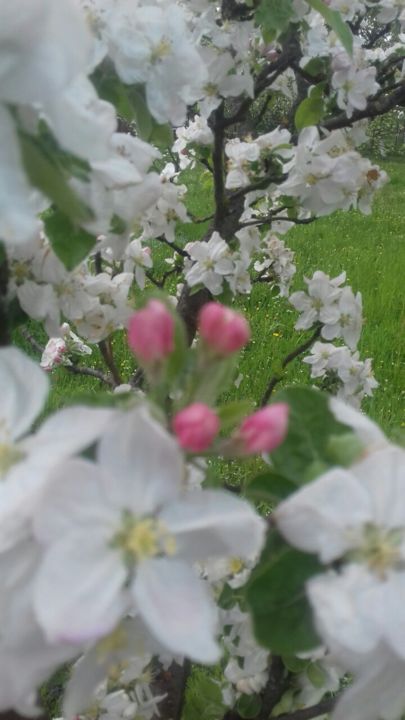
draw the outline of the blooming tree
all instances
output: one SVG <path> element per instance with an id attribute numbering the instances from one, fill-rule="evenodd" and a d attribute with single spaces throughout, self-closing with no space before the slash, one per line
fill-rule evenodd
<path id="1" fill-rule="evenodd" d="M 14 0 L 0 0 L 0 547 L 0 709 L 30 716 L 40 712 L 40 688 L 61 665 L 68 668 L 61 698 L 62 717 L 182 720 L 240 718 L 303 720 L 333 712 L 334 720 L 399 720 L 405 711 L 405 617 L 403 608 L 405 545 L 405 456 L 359 408 L 376 386 L 369 358 L 363 360 L 357 350 L 363 322 L 361 293 L 347 284 L 345 272 L 332 279 L 319 269 L 291 294 L 295 255 L 287 246 L 288 230 L 339 210 L 371 211 L 374 193 L 387 181 L 386 173 L 361 154 L 369 120 L 405 104 L 404 0 L 222 0 Z M 292 349 L 254 407 L 248 401 L 224 402 L 224 391 L 237 377 L 238 353 L 252 337 L 248 321 L 230 305 L 260 281 L 297 312 L 295 329 L 309 333 L 306 341 Z M 107 390 L 95 404 L 73 404 L 43 418 L 54 367 L 96 378 Z M 218 471 L 219 460 L 252 458 L 262 465 L 242 488 Z M 315 385 L 275 390 L 287 365 L 301 356 Z M 206 193 L 210 216 L 194 217 L 188 203 L 188 185 L 194 176 Z M 134 357 L 137 371 L 129 373 L 116 360 L 112 340 L 121 333 Z M 11 343 L 20 333 L 41 356 L 36 362 Z M 32 325 L 43 328 L 49 339 L 43 347 L 32 333 Z M 98 346 L 105 368 L 85 363 Z M 192 223 L 195 240 L 185 242 L 180 228 Z M 275 122 L 277 105 L 283 106 L 283 119 Z"/>

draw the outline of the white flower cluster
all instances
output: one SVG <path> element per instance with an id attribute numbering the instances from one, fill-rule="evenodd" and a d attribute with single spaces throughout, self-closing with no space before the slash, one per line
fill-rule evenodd
<path id="1" fill-rule="evenodd" d="M 214 137 L 212 131 L 209 127 L 205 118 L 195 114 L 194 120 L 189 122 L 186 126 L 182 126 L 176 129 L 176 140 L 172 147 L 172 151 L 178 155 L 180 169 L 184 169 L 188 167 L 193 167 L 195 163 L 196 153 L 193 145 L 203 146 L 208 147 L 212 145 Z"/>
<path id="2" fill-rule="evenodd" d="M 112 275 L 112 269 L 92 275 L 89 260 L 82 263 L 69 273 L 52 250 L 43 233 L 33 241 L 22 246 L 11 246 L 9 252 L 10 280 L 9 292 L 18 298 L 20 305 L 31 318 L 42 321 L 50 337 L 56 337 L 60 334 L 61 316 L 73 325 L 80 335 L 92 343 L 98 342 L 109 335 L 116 329 L 124 325 L 130 313 L 128 294 L 133 276 L 129 271 Z"/>
<path id="3" fill-rule="evenodd" d="M 304 358 L 303 362 L 311 366 L 311 378 L 319 378 L 332 377 L 336 374 L 341 384 L 336 395 L 346 402 L 359 408 L 363 397 L 372 395 L 373 390 L 378 387 L 378 383 L 374 377 L 370 359 L 361 360 L 358 351 L 352 353 L 347 346 L 337 346 L 330 343 L 317 342 L 311 347 L 310 355 Z"/>
<path id="4" fill-rule="evenodd" d="M 280 296 L 284 297 L 288 297 L 290 284 L 296 271 L 296 267 L 294 263 L 294 253 L 285 245 L 284 241 L 280 240 L 277 236 L 267 233 L 262 240 L 260 250 L 263 256 L 262 261 L 256 261 L 253 268 L 264 278 L 275 278 L 280 290 Z"/>
<path id="5" fill-rule="evenodd" d="M 358 407 L 365 396 L 370 395 L 378 384 L 373 375 L 370 358 L 362 361 L 356 348 L 361 335 L 362 323 L 362 302 L 360 293 L 354 294 L 351 288 L 343 285 L 346 279 L 345 272 L 332 279 L 321 271 L 316 271 L 311 279 L 305 278 L 307 292 L 302 291 L 294 292 L 289 299 L 294 308 L 301 313 L 295 325 L 295 330 L 306 330 L 319 324 L 321 337 L 326 340 L 341 339 L 347 344 L 339 346 L 329 343 L 315 342 L 311 349 L 311 354 L 303 359 L 310 366 L 312 378 L 330 378 L 337 377 L 339 381 L 338 395 L 347 402 Z"/>
<path id="6" fill-rule="evenodd" d="M 151 202 L 143 183 L 147 169 L 156 153 L 151 147 L 136 139 L 116 133 L 116 114 L 113 106 L 99 98 L 87 76 L 90 71 L 92 44 L 83 16 L 74 0 L 65 0 L 58 8 L 48 0 L 37 0 L 31 3 L 20 0 L 12 11 L 2 2 L 0 10 L 2 72 L 0 79 L 1 192 L 0 235 L 7 243 L 20 243 L 32 239 L 38 231 L 37 213 L 51 202 L 38 191 L 33 194 L 22 161 L 29 164 L 36 151 L 38 121 L 45 121 L 62 149 L 86 162 L 81 174 L 69 180 L 70 187 L 96 217 L 85 225 L 91 231 L 106 232 L 113 216 L 117 214 L 128 220 Z"/>
<path id="7" fill-rule="evenodd" d="M 388 443 L 380 430 L 363 416 L 339 405 L 339 415 L 343 421 L 355 427 L 364 446 L 363 456 L 349 468 L 333 468 L 304 487 L 281 504 L 275 512 L 275 520 L 280 531 L 291 544 L 307 552 L 315 553 L 326 567 L 325 572 L 311 578 L 307 584 L 307 592 L 314 612 L 317 630 L 330 651 L 332 657 L 343 670 L 354 674 L 354 683 L 343 695 L 334 713 L 336 720 L 351 717 L 361 720 L 387 720 L 401 716 L 405 702 L 403 675 L 405 667 L 404 640 L 405 619 L 403 607 L 405 546 L 405 518 L 403 498 L 405 483 L 405 454 L 403 450 Z"/>
<path id="8" fill-rule="evenodd" d="M 282 194 L 297 198 L 297 202 L 303 209 L 316 216 L 328 215 L 338 209 L 347 210 L 355 207 L 365 214 L 371 213 L 371 202 L 374 192 L 387 181 L 386 173 L 354 150 L 352 137 L 343 131 L 337 130 L 331 132 L 321 139 L 318 129 L 314 127 L 308 127 L 301 131 L 293 159 L 287 167 L 289 171 L 287 179 L 278 187 Z"/>
<path id="9" fill-rule="evenodd" d="M 268 234 L 261 238 L 258 228 L 253 225 L 236 231 L 236 237 L 239 243 L 239 250 L 232 251 L 227 242 L 215 231 L 208 242 L 196 241 L 185 245 L 190 259 L 186 259 L 185 266 L 185 280 L 192 287 L 201 284 L 208 288 L 213 295 L 218 295 L 224 290 L 223 281 L 226 280 L 233 294 L 242 293 L 250 293 L 252 287 L 249 269 L 251 265 L 253 254 L 262 258 L 254 263 L 254 268 L 261 276 L 274 282 L 278 285 L 282 296 L 288 296 L 289 285 L 296 270 L 293 260 L 294 254 L 275 236 Z"/>
<path id="10" fill-rule="evenodd" d="M 88 355 L 92 354 L 92 349 L 81 340 L 70 328 L 69 323 L 62 323 L 59 336 L 50 338 L 45 347 L 41 358 L 40 365 L 44 370 L 51 370 L 58 365 L 73 365 L 69 355 Z"/>
<path id="11" fill-rule="evenodd" d="M 247 502 L 225 491 L 188 489 L 185 461 L 174 438 L 152 417 L 145 404 L 126 411 L 72 407 L 50 417 L 35 434 L 29 434 L 30 425 L 42 410 L 48 391 L 47 377 L 36 364 L 15 348 L 0 349 L 0 387 L 3 401 L 0 418 L 0 519 L 0 561 L 2 568 L 0 658 L 2 670 L 0 681 L 0 707 L 32 712 L 35 705 L 35 689 L 59 664 L 85 653 L 70 681 L 66 697 L 67 718 L 87 710 L 100 683 L 111 680 L 118 667 L 128 681 L 140 676 L 150 660 L 144 656 L 154 654 L 185 655 L 199 662 L 213 663 L 220 658 L 218 613 L 207 582 L 199 579 L 193 563 L 235 555 L 248 559 L 259 554 L 265 534 L 265 523 Z M 132 708 L 156 701 L 138 686 L 128 696 Z M 102 706 L 117 702 L 126 718 L 127 697 L 100 694 L 94 700 Z M 95 459 L 81 459 L 76 454 L 96 443 Z"/>
<path id="12" fill-rule="evenodd" d="M 233 189 L 248 186 L 252 181 L 266 175 L 265 162 L 271 157 L 282 170 L 283 164 L 290 160 L 294 152 L 290 145 L 291 135 L 287 129 L 277 128 L 268 133 L 246 141 L 242 141 L 238 138 L 228 141 L 225 146 L 225 153 L 228 159 L 227 167 L 226 188 Z"/>
<path id="13" fill-rule="evenodd" d="M 259 692 L 265 687 L 269 674 L 269 652 L 257 644 L 254 636 L 249 613 L 241 611 L 237 604 L 230 609 L 222 612 L 222 624 L 225 629 L 224 644 L 229 655 L 227 663 L 224 669 L 224 678 L 232 685 L 228 690 L 228 698 L 232 697 L 232 705 L 241 694 L 248 695 Z"/>

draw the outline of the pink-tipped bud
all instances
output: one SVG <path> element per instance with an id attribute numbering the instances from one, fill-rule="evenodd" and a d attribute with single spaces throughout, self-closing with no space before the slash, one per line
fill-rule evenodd
<path id="1" fill-rule="evenodd" d="M 210 445 L 219 431 L 220 425 L 219 418 L 213 410 L 203 403 L 195 402 L 177 413 L 173 420 L 173 428 L 180 446 L 184 449 L 194 452 L 201 452 L 207 449 Z"/>
<path id="2" fill-rule="evenodd" d="M 145 364 L 153 364 L 166 358 L 174 350 L 174 319 L 172 315 L 163 303 L 157 300 L 150 300 L 144 308 L 134 313 L 129 320 L 128 329 L 128 344 L 134 354 Z"/>
<path id="3" fill-rule="evenodd" d="M 216 302 L 210 302 L 203 306 L 200 312 L 198 322 L 199 331 L 201 336 L 210 349 L 220 356 L 227 356 L 237 351 L 247 344 L 250 338 L 250 329 L 247 320 L 240 314 Z"/>
<path id="4" fill-rule="evenodd" d="M 277 403 L 266 407 L 254 413 L 245 419 L 238 430 L 237 436 L 242 445 L 243 452 L 247 454 L 270 452 L 279 446 L 285 438 L 287 432 L 289 408 L 286 403 Z"/>

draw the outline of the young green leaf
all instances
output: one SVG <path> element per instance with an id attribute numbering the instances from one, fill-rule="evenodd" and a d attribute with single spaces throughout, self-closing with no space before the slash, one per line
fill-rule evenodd
<path id="1" fill-rule="evenodd" d="M 55 253 L 65 266 L 67 270 L 72 270 L 81 262 L 86 258 L 96 243 L 96 237 L 85 230 L 74 225 L 70 218 L 65 214 L 59 210 L 54 209 L 46 212 L 43 218 L 46 232 Z"/>
<path id="2" fill-rule="evenodd" d="M 339 12 L 330 9 L 323 0 L 307 0 L 308 4 L 315 10 L 317 11 L 324 17 L 325 21 L 336 34 L 340 40 L 343 46 L 350 56 L 353 52 L 353 37 L 350 28 L 343 20 Z"/>

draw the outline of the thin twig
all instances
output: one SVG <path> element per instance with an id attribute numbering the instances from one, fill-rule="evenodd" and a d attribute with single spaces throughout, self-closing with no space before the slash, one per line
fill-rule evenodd
<path id="1" fill-rule="evenodd" d="M 277 716 L 277 720 L 310 720 L 317 717 L 331 712 L 336 704 L 338 697 L 334 696 L 321 701 L 317 704 L 307 708 L 303 708 L 289 713 L 285 713 Z"/>
<path id="2" fill-rule="evenodd" d="M 105 363 L 110 372 L 113 379 L 113 385 L 117 386 L 123 383 L 114 358 L 110 338 L 98 342 L 98 346 Z"/>
<path id="3" fill-rule="evenodd" d="M 115 387 L 115 382 L 100 370 L 95 368 L 84 367 L 74 363 L 71 365 L 60 365 L 65 370 L 73 374 L 80 375 L 89 376 L 97 379 L 111 387 Z M 21 328 L 20 332 L 22 336 L 31 346 L 34 351 L 41 355 L 43 354 L 44 348 L 26 328 Z"/>
<path id="4" fill-rule="evenodd" d="M 160 242 L 167 245 L 180 255 L 180 256 L 189 258 L 189 256 L 188 252 L 173 242 L 168 241 L 166 237 L 162 235 L 161 235 L 156 238 L 155 239 Z"/>
<path id="5" fill-rule="evenodd" d="M 320 335 L 321 330 L 321 326 L 318 326 L 310 338 L 299 346 L 285 357 L 281 364 L 283 371 L 287 366 L 287 365 L 300 355 L 308 350 Z M 277 374 L 272 377 L 261 400 L 260 405 L 262 407 L 266 405 L 276 385 L 282 380 L 283 375 Z"/>

